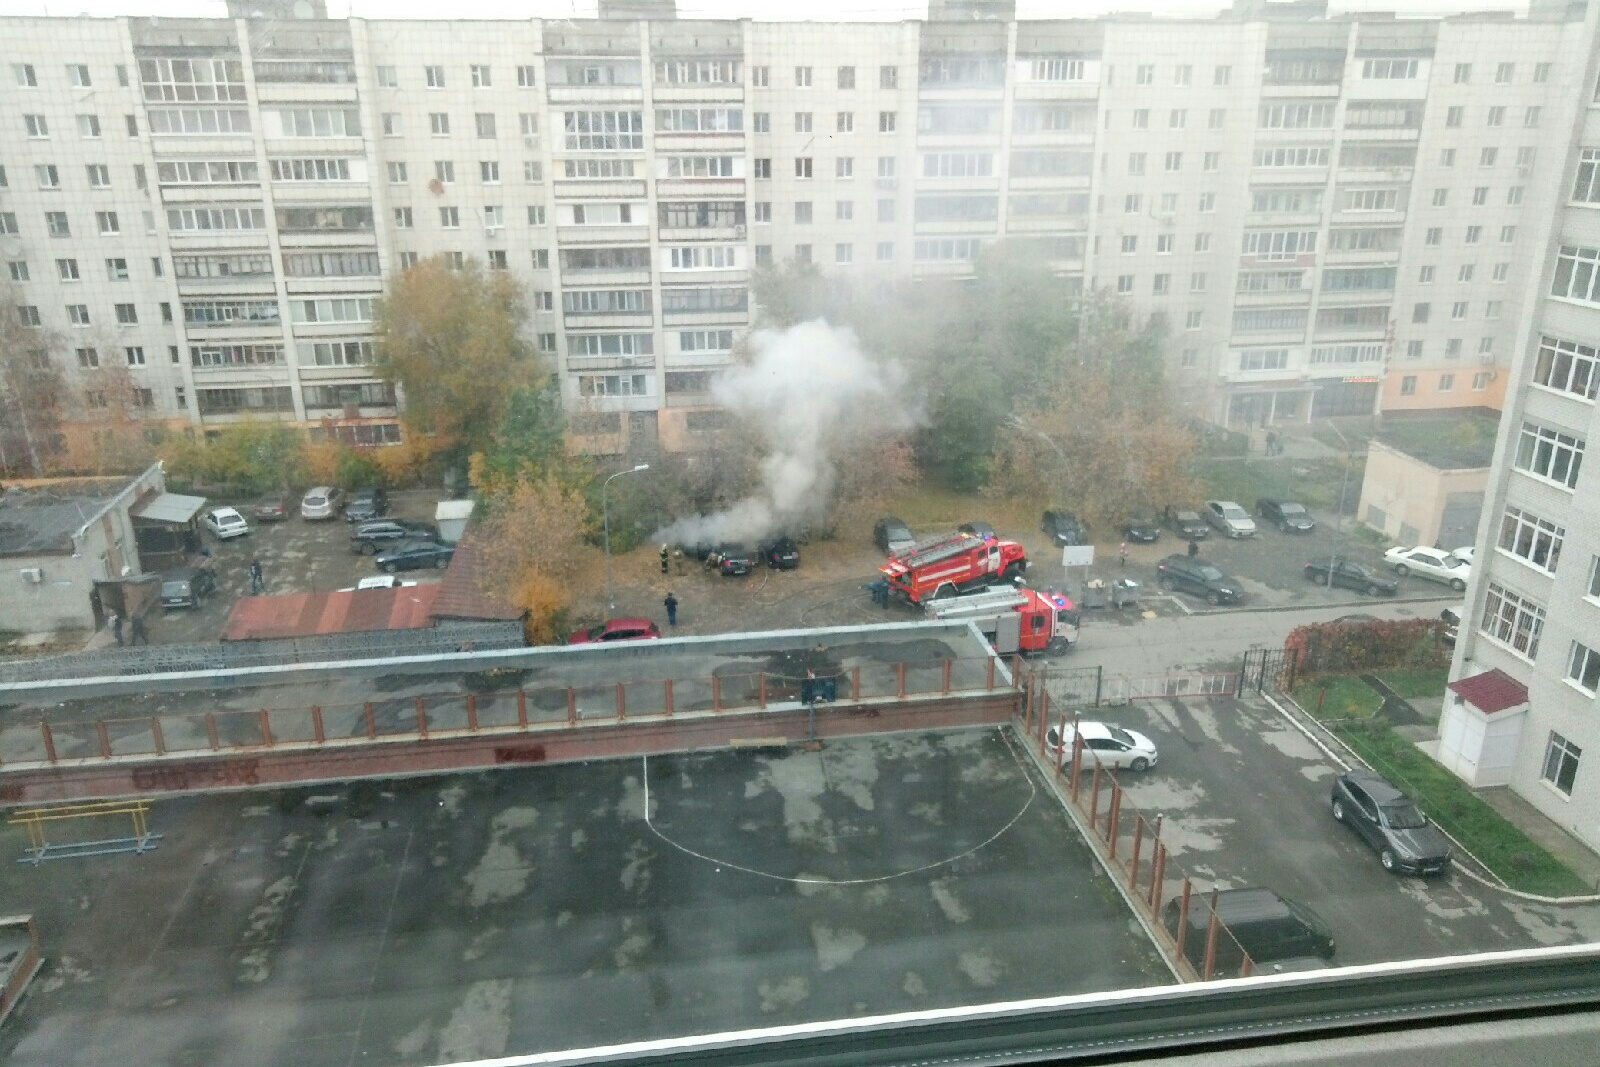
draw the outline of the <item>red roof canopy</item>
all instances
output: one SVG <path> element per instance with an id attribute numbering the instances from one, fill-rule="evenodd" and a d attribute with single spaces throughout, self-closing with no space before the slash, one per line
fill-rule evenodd
<path id="1" fill-rule="evenodd" d="M 514 620 L 522 618 L 525 613 L 522 609 L 498 597 L 492 581 L 487 575 L 479 545 L 472 531 L 468 531 L 456 544 L 451 564 L 445 575 L 431 613 L 434 620 Z"/>
<path id="2" fill-rule="evenodd" d="M 1497 668 L 1450 683 L 1448 688 L 1474 707 L 1488 715 L 1528 703 L 1528 692 L 1527 687 Z"/>
<path id="3" fill-rule="evenodd" d="M 388 588 L 244 597 L 236 602 L 223 629 L 222 640 L 240 640 L 299 637 L 338 633 L 353 633 L 431 627 L 430 611 L 441 587 L 438 583 Z"/>

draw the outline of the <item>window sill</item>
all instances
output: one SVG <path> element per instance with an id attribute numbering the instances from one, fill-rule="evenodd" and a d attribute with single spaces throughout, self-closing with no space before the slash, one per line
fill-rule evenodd
<path id="1" fill-rule="evenodd" d="M 1551 781 L 1541 775 L 1538 783 L 1555 797 L 1564 802 L 1570 803 L 1572 799 L 1572 794 L 1563 791 Z"/>
<path id="2" fill-rule="evenodd" d="M 1481 628 L 1477 633 L 1480 637 L 1491 645 L 1507 652 L 1531 666 L 1535 663 L 1534 658 L 1518 650 L 1513 646 L 1501 640 Z"/>
<path id="3" fill-rule="evenodd" d="M 1586 697 L 1592 699 L 1597 695 L 1597 691 L 1586 688 L 1578 682 L 1569 677 L 1562 678 L 1563 684 Z"/>
<path id="4" fill-rule="evenodd" d="M 1516 563 L 1542 578 L 1550 579 L 1555 576 L 1555 571 L 1546 568 L 1524 557 L 1519 556 L 1497 545 L 1494 550 L 1496 556 Z"/>
<path id="5" fill-rule="evenodd" d="M 1576 490 L 1564 482 L 1555 480 L 1521 468 L 1512 467 L 1515 472 L 1536 482 L 1556 488 L 1569 494 L 1573 494 Z"/>

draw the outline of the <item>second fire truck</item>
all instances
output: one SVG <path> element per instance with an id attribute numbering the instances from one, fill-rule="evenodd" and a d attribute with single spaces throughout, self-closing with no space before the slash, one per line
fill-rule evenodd
<path id="1" fill-rule="evenodd" d="M 881 570 L 892 591 L 913 603 L 920 603 L 933 598 L 962 595 L 1023 576 L 1028 562 L 1024 549 L 1016 542 L 959 533 L 919 543 L 902 553 L 891 556 Z"/>

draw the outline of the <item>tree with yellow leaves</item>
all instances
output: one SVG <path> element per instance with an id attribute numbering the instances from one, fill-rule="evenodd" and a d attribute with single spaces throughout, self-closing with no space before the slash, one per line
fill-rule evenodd
<path id="1" fill-rule="evenodd" d="M 553 472 L 539 475 L 525 474 L 490 501 L 489 516 L 482 531 L 483 556 L 490 587 L 500 591 L 501 597 L 529 612 L 527 630 L 531 642 L 547 642 L 558 638 L 574 581 L 592 569 L 600 553 L 584 539 L 593 533 L 593 519 L 580 492 L 566 485 Z"/>

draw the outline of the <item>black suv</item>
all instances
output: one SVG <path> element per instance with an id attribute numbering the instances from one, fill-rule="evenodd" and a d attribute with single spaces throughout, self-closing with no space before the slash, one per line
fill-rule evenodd
<path id="1" fill-rule="evenodd" d="M 741 543 L 726 542 L 719 545 L 709 558 L 715 559 L 718 571 L 724 576 L 742 576 L 752 573 L 755 563 L 755 558 L 745 545 Z"/>
<path id="2" fill-rule="evenodd" d="M 1262 498 L 1256 501 L 1256 511 L 1259 518 L 1276 526 L 1282 533 L 1310 533 L 1315 527 L 1315 522 L 1302 504 L 1296 502 Z"/>
<path id="3" fill-rule="evenodd" d="M 800 562 L 800 553 L 794 540 L 786 536 L 781 536 L 776 538 L 764 541 L 758 546 L 758 553 L 763 563 L 768 567 L 774 569 L 796 569 Z"/>
<path id="4" fill-rule="evenodd" d="M 1157 565 L 1158 583 L 1162 589 L 1175 589 L 1203 597 L 1212 604 L 1238 603 L 1242 595 L 1237 584 L 1214 565 L 1197 557 L 1172 555 L 1162 559 Z"/>
<path id="5" fill-rule="evenodd" d="M 348 498 L 344 511 L 344 517 L 347 522 L 363 522 L 381 517 L 387 513 L 387 493 L 382 487 L 369 487 L 357 491 Z"/>
<path id="6" fill-rule="evenodd" d="M 1348 588 L 1374 596 L 1381 595 L 1391 596 L 1397 593 L 1399 582 L 1367 566 L 1342 557 L 1314 559 L 1304 565 L 1304 574 L 1307 579 L 1329 587 L 1339 587 Z"/>
<path id="7" fill-rule="evenodd" d="M 1198 511 L 1187 509 L 1174 509 L 1169 507 L 1166 512 L 1167 522 L 1179 536 L 1189 540 L 1206 540 L 1209 536 L 1210 526 Z"/>
<path id="8" fill-rule="evenodd" d="M 1161 533 L 1160 525 L 1154 517 L 1146 513 L 1136 513 L 1127 518 L 1123 528 L 1126 536 L 1129 541 L 1141 543 L 1153 543 L 1159 540 Z"/>
<path id="9" fill-rule="evenodd" d="M 1417 808 L 1407 795 L 1381 777 L 1369 771 L 1356 770 L 1339 775 L 1332 788 L 1331 805 L 1333 817 L 1351 828 L 1378 852 L 1383 867 L 1390 872 L 1428 876 L 1442 874 L 1447 870 L 1452 858 L 1450 842 Z"/>
<path id="10" fill-rule="evenodd" d="M 352 552 L 373 555 L 386 545 L 404 540 L 423 539 L 439 542 L 439 530 L 433 524 L 386 519 L 361 523 L 350 536 Z"/>
<path id="11" fill-rule="evenodd" d="M 1051 538 L 1054 545 L 1060 547 L 1089 544 L 1086 526 L 1072 513 L 1059 510 L 1048 510 L 1043 513 L 1041 529 Z"/>

